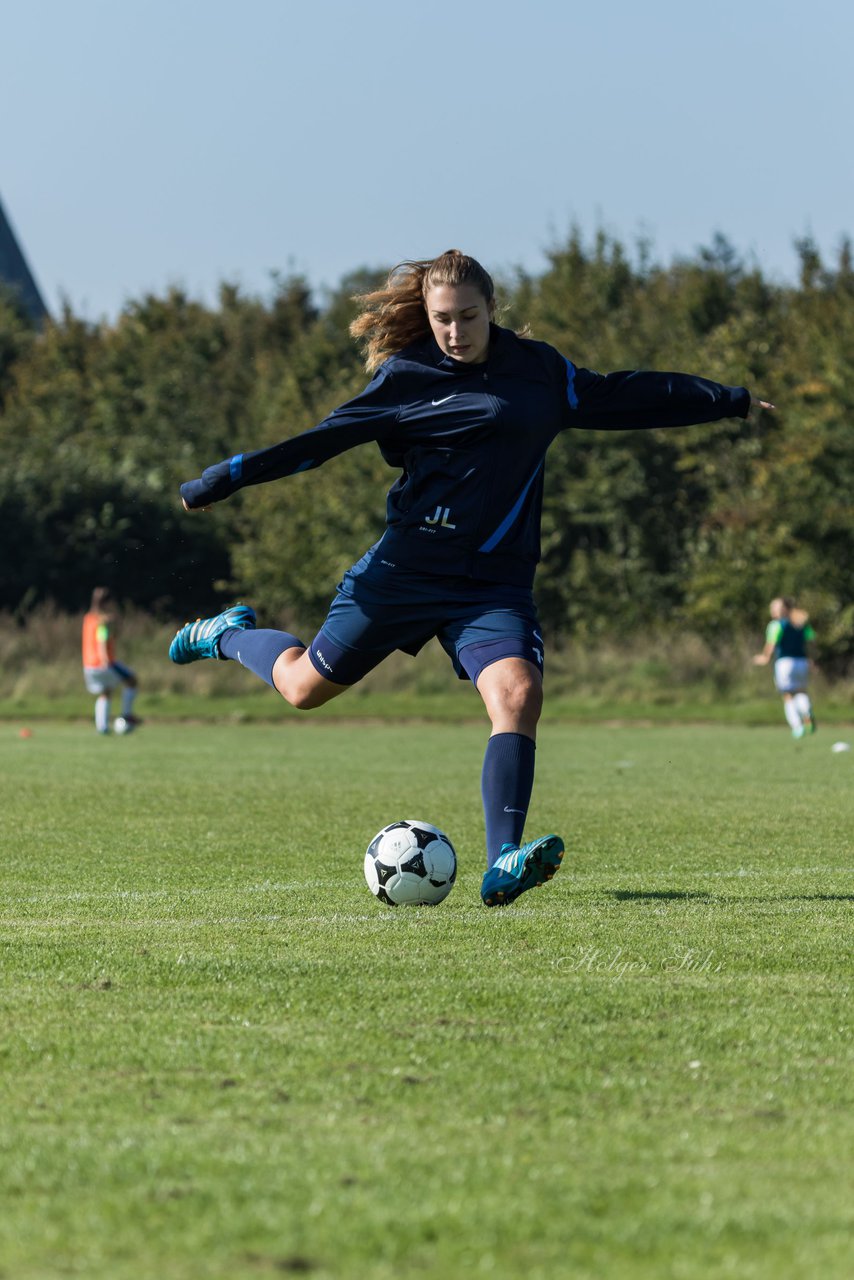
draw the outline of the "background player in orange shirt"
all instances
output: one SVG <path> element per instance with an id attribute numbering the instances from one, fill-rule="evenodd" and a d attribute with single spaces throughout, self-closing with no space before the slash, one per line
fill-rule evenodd
<path id="1" fill-rule="evenodd" d="M 136 675 L 130 668 L 116 661 L 112 628 L 114 619 L 110 611 L 112 600 L 107 587 L 96 587 L 93 591 L 89 610 L 84 617 L 82 635 L 82 651 L 84 678 L 87 690 L 95 696 L 95 725 L 98 733 L 107 734 L 110 730 L 110 703 L 112 691 L 122 685 L 121 715 L 116 719 L 115 727 L 118 732 L 128 732 L 141 723 L 132 710 L 137 691 Z"/>

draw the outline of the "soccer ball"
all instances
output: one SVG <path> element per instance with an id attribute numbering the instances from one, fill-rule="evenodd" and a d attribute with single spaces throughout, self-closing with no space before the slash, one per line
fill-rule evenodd
<path id="1" fill-rule="evenodd" d="M 115 720 L 113 726 L 114 732 L 119 735 L 125 735 L 133 731 L 134 727 L 133 722 L 119 715 Z"/>
<path id="2" fill-rule="evenodd" d="M 369 889 L 380 900 L 390 906 L 405 905 L 436 905 L 449 895 L 455 881 L 457 868 L 455 851 L 447 835 L 429 823 L 415 820 L 393 822 L 383 828 L 370 843 L 365 855 L 364 872 Z"/>

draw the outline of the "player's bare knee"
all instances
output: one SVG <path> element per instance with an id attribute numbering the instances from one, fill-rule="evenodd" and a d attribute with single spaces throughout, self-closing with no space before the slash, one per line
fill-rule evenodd
<path id="1" fill-rule="evenodd" d="M 299 688 L 294 690 L 288 695 L 284 695 L 291 706 L 298 710 L 305 711 L 312 710 L 322 705 L 325 700 L 317 689 Z"/>
<path id="2" fill-rule="evenodd" d="M 283 698 L 296 710 L 309 711 L 318 708 L 344 691 L 345 686 L 336 685 L 320 676 L 309 662 L 305 660 L 303 655 L 290 662 L 279 660 L 274 667 L 273 674 L 274 686 Z"/>
<path id="3" fill-rule="evenodd" d="M 542 710 L 543 701 L 542 684 L 533 678 L 522 677 L 514 681 L 503 689 L 499 701 L 504 714 L 526 719 L 538 720 Z"/>
<path id="4" fill-rule="evenodd" d="M 542 689 L 540 681 L 524 679 L 517 681 L 510 681 L 491 691 L 489 697 L 485 699 L 486 706 L 494 732 L 511 732 L 522 733 L 534 738 L 542 707 Z"/>
<path id="5" fill-rule="evenodd" d="M 273 672 L 274 686 L 283 699 L 296 709 L 303 710 L 311 709 L 315 704 L 312 698 L 312 689 L 300 675 L 289 667 L 280 670 L 278 663 Z"/>

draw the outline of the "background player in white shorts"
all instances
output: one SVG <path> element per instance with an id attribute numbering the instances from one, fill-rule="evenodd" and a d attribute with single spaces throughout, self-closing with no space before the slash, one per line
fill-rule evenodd
<path id="1" fill-rule="evenodd" d="M 769 608 L 771 619 L 766 630 L 766 642 L 762 652 L 754 656 L 754 664 L 767 665 L 774 657 L 774 670 L 775 686 L 782 696 L 785 716 L 795 738 L 800 739 L 807 733 L 815 733 L 816 727 L 811 701 L 807 691 L 810 663 L 807 653 L 807 644 L 816 636 L 805 612 L 797 608 L 791 598 L 779 597 L 771 601 Z"/>

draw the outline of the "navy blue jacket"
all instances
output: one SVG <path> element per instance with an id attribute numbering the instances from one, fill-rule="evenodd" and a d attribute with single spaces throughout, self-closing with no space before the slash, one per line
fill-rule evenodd
<path id="1" fill-rule="evenodd" d="M 517 337 L 512 331 L 493 326 L 488 360 L 482 364 L 465 364 L 445 356 L 431 336 L 386 360 L 362 394 L 336 409 L 315 428 L 262 450 L 236 455 L 206 469 L 200 478 L 181 485 L 181 495 L 192 509 L 224 499 L 238 489 L 311 469 L 356 445 L 375 440 L 387 462 L 402 472 L 387 494 L 387 529 L 380 545 L 383 559 L 426 572 L 458 575 L 529 586 L 538 560 L 545 454 L 558 433 L 567 428 L 624 429 L 680 426 L 748 415 L 749 391 L 684 374 L 628 371 L 601 375 L 575 366 L 547 344 Z"/>

